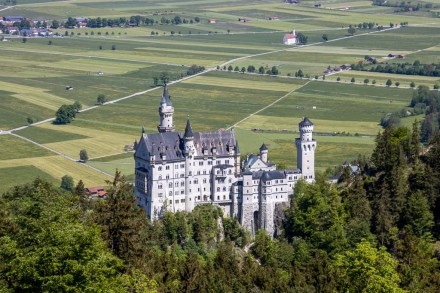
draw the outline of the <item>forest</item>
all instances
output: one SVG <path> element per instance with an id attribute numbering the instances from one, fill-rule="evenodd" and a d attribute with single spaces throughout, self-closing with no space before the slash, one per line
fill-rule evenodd
<path id="1" fill-rule="evenodd" d="M 106 200 L 89 200 L 81 180 L 71 193 L 37 178 L 32 183 L 16 186 L 0 197 L 0 286 L 2 292 L 261 292 L 440 292 L 440 284 L 440 136 L 435 134 L 424 148 L 420 143 L 420 125 L 416 121 L 411 128 L 390 126 L 378 134 L 374 151 L 370 158 L 359 157 L 352 165 L 357 165 L 360 171 L 353 173 L 349 167 L 343 168 L 338 184 L 332 184 L 321 174 L 313 185 L 298 181 L 289 206 L 277 223 L 280 232 L 274 239 L 261 229 L 253 237 L 239 226 L 237 219 L 223 216 L 220 209 L 210 205 L 200 205 L 191 212 L 167 212 L 161 220 L 150 221 L 136 203 L 133 188 L 118 171 L 110 184 Z"/>

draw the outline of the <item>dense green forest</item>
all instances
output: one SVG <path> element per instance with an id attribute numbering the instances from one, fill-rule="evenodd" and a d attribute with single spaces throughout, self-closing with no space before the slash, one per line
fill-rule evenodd
<path id="1" fill-rule="evenodd" d="M 198 206 L 192 213 L 165 213 L 163 219 L 150 222 L 137 204 L 130 184 L 118 172 L 110 185 L 106 200 L 88 201 L 81 180 L 71 194 L 37 178 L 33 183 L 15 187 L 0 197 L 0 292 L 274 292 L 440 292 L 440 278 L 440 136 L 434 136 L 427 148 L 421 149 L 419 125 L 415 122 L 412 129 L 389 127 L 377 136 L 376 146 L 370 158 L 359 158 L 356 162 L 360 171 L 353 174 L 348 167 L 343 170 L 338 184 L 331 184 L 321 175 L 314 184 L 297 183 L 290 205 L 279 224 L 282 233 L 273 239 L 260 229 L 254 238 L 241 228 L 237 220 L 223 216 L 221 210 L 211 205 Z"/>

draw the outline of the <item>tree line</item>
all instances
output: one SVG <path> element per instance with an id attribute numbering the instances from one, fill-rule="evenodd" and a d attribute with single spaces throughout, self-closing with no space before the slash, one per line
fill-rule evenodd
<path id="1" fill-rule="evenodd" d="M 352 70 L 365 71 L 376 72 L 396 74 L 415 75 L 426 76 L 432 76 L 436 77 L 440 76 L 440 64 L 433 63 L 429 64 L 421 64 L 419 60 L 416 60 L 412 63 L 404 62 L 406 63 L 383 63 L 377 64 L 377 60 L 373 59 L 373 64 L 362 62 L 356 64 L 352 64 Z"/>
<path id="2" fill-rule="evenodd" d="M 103 18 L 99 17 L 95 18 L 89 18 L 85 20 L 87 27 L 96 28 L 106 27 L 121 26 L 150 26 L 162 24 L 170 24 L 174 25 L 185 24 L 190 23 L 191 24 L 200 22 L 200 17 L 195 17 L 190 19 L 182 18 L 181 16 L 177 15 L 171 18 L 167 18 L 163 16 L 160 20 L 139 15 L 134 15 L 136 16 L 113 18 Z M 56 27 L 63 26 L 68 28 L 72 28 L 78 26 L 79 22 L 74 18 L 68 17 L 67 21 L 63 23 L 56 22 Z M 54 26 L 54 24 L 51 25 Z"/>

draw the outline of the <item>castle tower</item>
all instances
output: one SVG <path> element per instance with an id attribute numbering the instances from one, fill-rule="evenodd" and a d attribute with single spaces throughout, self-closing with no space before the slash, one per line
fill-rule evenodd
<path id="1" fill-rule="evenodd" d="M 301 170 L 303 178 L 309 182 L 313 182 L 315 178 L 314 160 L 316 147 L 317 147 L 317 141 L 313 139 L 312 135 L 314 126 L 314 124 L 305 116 L 299 124 L 300 138 L 295 139 L 297 151 L 297 167 Z"/>
<path id="2" fill-rule="evenodd" d="M 195 154 L 194 137 L 190 123 L 188 118 L 183 139 L 184 139 L 184 144 L 185 166 L 185 210 L 188 212 L 192 211 L 195 205 L 195 201 L 194 190 L 195 186 L 193 181 L 194 169 L 194 158 Z"/>
<path id="3" fill-rule="evenodd" d="M 160 133 L 167 132 L 171 132 L 175 130 L 175 126 L 173 124 L 173 118 L 174 108 L 172 105 L 171 98 L 168 92 L 168 88 L 167 84 L 165 84 L 159 109 L 160 120 L 160 124 L 158 126 L 158 130 Z"/>
<path id="4" fill-rule="evenodd" d="M 268 147 L 263 143 L 259 150 L 260 152 L 260 159 L 265 163 L 269 162 L 268 161 Z"/>

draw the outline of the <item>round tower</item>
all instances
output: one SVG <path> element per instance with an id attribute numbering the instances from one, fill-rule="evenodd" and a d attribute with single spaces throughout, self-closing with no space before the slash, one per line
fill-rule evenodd
<path id="1" fill-rule="evenodd" d="M 193 180 L 194 172 L 194 157 L 196 152 L 194 144 L 194 137 L 189 119 L 188 119 L 183 138 L 184 140 L 185 169 L 185 209 L 187 212 L 191 212 L 195 205 L 194 187 L 195 187 Z"/>
<path id="2" fill-rule="evenodd" d="M 171 98 L 168 92 L 168 88 L 167 84 L 165 84 L 159 109 L 160 120 L 160 124 L 158 126 L 158 131 L 162 133 L 164 132 L 168 132 L 175 131 L 175 127 L 173 123 L 173 118 L 174 108 L 172 105 Z"/>
<path id="3" fill-rule="evenodd" d="M 313 134 L 314 124 L 305 116 L 299 124 L 300 138 L 296 138 L 297 158 L 297 168 L 301 170 L 303 178 L 310 182 L 314 181 L 315 177 L 315 167 L 314 162 L 315 152 L 317 145 L 317 141 L 313 139 Z"/>

